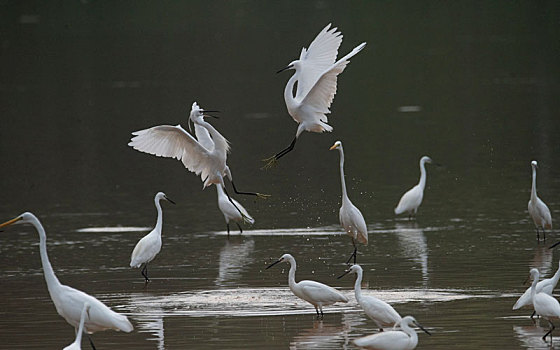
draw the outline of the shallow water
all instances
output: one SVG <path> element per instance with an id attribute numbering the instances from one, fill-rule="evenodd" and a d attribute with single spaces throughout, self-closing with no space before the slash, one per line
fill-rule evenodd
<path id="1" fill-rule="evenodd" d="M 538 267 L 547 278 L 556 271 L 560 252 L 546 248 L 560 238 L 556 230 L 547 233 L 547 244 L 538 244 L 526 209 L 530 191 L 530 160 L 539 160 L 538 190 L 556 218 L 560 210 L 559 131 L 558 3 L 431 4 L 414 2 L 384 3 L 368 2 L 342 6 L 339 2 L 188 2 L 150 8 L 148 4 L 104 4 L 86 1 L 36 7 L 26 3 L 0 4 L 3 30 L 0 85 L 0 155 L 2 159 L 0 217 L 7 220 L 25 211 L 33 211 L 45 225 L 49 257 L 61 282 L 90 293 L 130 319 L 136 329 L 130 335 L 109 331 L 92 335 L 98 349 L 311 349 L 355 349 L 352 339 L 377 332 L 376 326 L 358 307 L 353 296 L 353 276 L 338 279 L 353 248 L 350 240 L 339 228 L 340 183 L 337 152 L 327 151 L 337 138 L 344 142 L 349 195 L 368 223 L 369 245 L 359 245 L 358 261 L 364 269 L 363 292 L 389 301 L 401 315 L 414 315 L 433 335 L 419 334 L 419 349 L 545 349 L 546 322 L 537 327 L 529 320 L 530 310 L 510 310 L 523 291 L 529 267 Z M 254 226 L 228 234 L 212 188 L 201 191 L 201 181 L 174 160 L 159 159 L 128 148 L 129 132 L 158 124 L 185 124 L 190 104 L 196 99 L 203 107 L 222 110 L 220 119 L 210 121 L 233 143 L 228 161 L 238 188 L 272 194 L 267 201 L 235 196 L 257 220 Z M 0 349 L 61 348 L 73 342 L 74 330 L 57 314 L 46 289 L 40 263 L 37 233 L 30 227 L 17 225 L 0 232 Z M 345 53 L 363 40 L 369 43 L 340 76 L 330 119 L 335 132 L 324 135 L 304 133 L 294 150 L 269 171 L 261 171 L 261 160 L 289 144 L 296 127 L 285 111 L 282 92 L 290 73 L 275 75 L 274 71 L 288 64 L 329 21 L 340 27 L 345 37 L 339 53 Z M 324 307 L 325 319 L 317 321 L 314 308 L 292 295 L 287 286 L 288 264 L 265 267 L 289 251 L 298 261 L 297 279 L 314 279 L 337 288 L 349 297 L 349 303 Z M 139 270 L 127 267 L 134 244 L 155 224 L 154 194 L 162 190 L 178 204 L 164 203 L 163 249 L 148 269 L 152 282 L 145 286 Z M 417 220 L 395 217 L 392 211 L 402 193 L 418 181 L 418 159 L 426 153 L 442 166 L 428 166 L 428 186 Z M 560 349 L 560 335 L 554 335 L 553 346 Z"/>

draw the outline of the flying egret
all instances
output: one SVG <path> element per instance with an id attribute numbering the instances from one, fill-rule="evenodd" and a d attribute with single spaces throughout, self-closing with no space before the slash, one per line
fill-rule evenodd
<path id="1" fill-rule="evenodd" d="M 415 349 L 418 343 L 418 337 L 415 330 L 410 327 L 414 324 L 430 336 L 432 334 L 425 329 L 411 316 L 405 316 L 400 323 L 401 330 L 394 330 L 362 337 L 354 340 L 354 343 L 358 346 L 368 349 L 385 350 L 410 350 Z"/>
<path id="2" fill-rule="evenodd" d="M 536 292 L 538 293 L 542 292 L 551 296 L 557 284 L 560 279 L 560 261 L 559 263 L 559 268 L 553 276 L 552 278 L 545 279 L 537 283 L 536 288 Z M 532 287 L 529 287 L 524 293 L 516 302 L 513 307 L 513 311 L 527 306 L 533 306 L 532 302 L 531 291 Z M 535 315 L 535 312 L 532 313 L 531 318 Z"/>
<path id="3" fill-rule="evenodd" d="M 84 325 L 85 319 L 89 310 L 90 307 L 88 303 L 84 303 L 84 304 L 81 315 L 79 327 L 76 333 L 76 337 L 75 341 L 71 344 L 65 347 L 63 350 L 81 350 L 81 342 Z"/>
<path id="4" fill-rule="evenodd" d="M 309 49 L 303 48 L 299 59 L 292 62 L 278 73 L 288 69 L 294 69 L 295 73 L 289 80 L 284 91 L 284 99 L 290 116 L 299 124 L 296 132 L 296 136 L 288 147 L 271 157 L 263 161 L 267 162 L 266 168 L 272 166 L 275 162 L 293 149 L 298 138 L 303 131 L 316 132 L 330 132 L 334 129 L 329 125 L 326 114 L 330 113 L 329 109 L 337 89 L 337 76 L 344 71 L 350 59 L 365 47 L 365 42 L 356 47 L 344 57 L 335 62 L 342 39 L 342 34 L 328 24 L 317 36 L 310 45 Z M 297 80 L 297 91 L 294 98 L 294 86 Z"/>
<path id="5" fill-rule="evenodd" d="M 255 221 L 249 214 L 245 208 L 238 202 L 232 198 L 233 204 L 230 202 L 223 189 L 220 185 L 216 185 L 217 192 L 218 196 L 218 206 L 220 210 L 223 213 L 226 223 L 227 230 L 229 238 L 230 228 L 229 222 L 232 220 L 235 222 L 241 233 L 244 233 L 238 222 L 243 222 L 253 224 Z"/>
<path id="6" fill-rule="evenodd" d="M 49 293 L 59 315 L 63 317 L 77 331 L 80 323 L 83 307 L 86 302 L 90 306 L 87 319 L 84 324 L 85 331 L 89 334 L 99 331 L 110 329 L 127 332 L 131 332 L 133 328 L 132 324 L 128 321 L 127 317 L 112 310 L 96 298 L 74 288 L 61 284 L 55 274 L 48 257 L 46 243 L 46 233 L 38 218 L 31 213 L 25 212 L 19 216 L 0 225 L 0 227 L 4 227 L 17 223 L 28 223 L 34 226 L 38 233 L 40 238 L 40 255 L 45 278 Z M 93 344 L 90 338 L 90 343 Z"/>
<path id="7" fill-rule="evenodd" d="M 348 302 L 348 298 L 335 289 L 322 283 L 309 280 L 303 280 L 299 282 L 295 282 L 296 262 L 293 256 L 289 254 L 285 254 L 275 262 L 269 265 L 266 269 L 268 269 L 277 264 L 285 261 L 289 263 L 290 265 L 288 280 L 290 290 L 299 298 L 312 304 L 315 308 L 318 317 L 323 318 L 323 311 L 322 307 L 331 305 L 337 302 Z"/>
<path id="8" fill-rule="evenodd" d="M 353 256 L 354 259 L 354 264 L 356 264 L 357 251 L 356 240 L 365 245 L 368 243 L 368 236 L 367 227 L 363 216 L 359 209 L 352 203 L 348 197 L 346 187 L 344 172 L 344 153 L 341 141 L 336 141 L 330 150 L 338 149 L 340 154 L 340 171 L 342 190 L 342 204 L 339 211 L 339 220 L 346 233 L 352 238 L 352 243 L 354 247 L 354 251 L 346 263 L 349 263 Z"/>
<path id="9" fill-rule="evenodd" d="M 393 307 L 384 301 L 372 296 L 362 296 L 361 285 L 363 275 L 363 271 L 360 265 L 355 264 L 346 270 L 344 274 L 338 277 L 339 279 L 349 273 L 355 273 L 357 276 L 354 287 L 356 299 L 368 317 L 373 320 L 381 331 L 383 331 L 383 326 L 393 326 L 402 320 L 401 316 L 395 311 Z"/>
<path id="10" fill-rule="evenodd" d="M 138 242 L 133 250 L 131 257 L 130 267 L 137 268 L 144 265 L 141 273 L 144 278 L 146 283 L 150 281 L 147 274 L 147 269 L 148 263 L 154 259 L 161 249 L 162 243 L 161 233 L 162 233 L 163 218 L 162 209 L 160 201 L 163 199 L 173 204 L 176 204 L 162 192 L 158 192 L 155 196 L 154 200 L 157 211 L 157 219 L 156 224 L 153 230 L 141 239 Z"/>
<path id="11" fill-rule="evenodd" d="M 203 182 L 203 189 L 213 184 L 221 184 L 225 188 L 224 177 L 228 178 L 237 194 L 253 195 L 263 199 L 269 196 L 259 193 L 238 191 L 233 180 L 231 172 L 226 163 L 228 153 L 230 149 L 229 142 L 210 124 L 203 119 L 207 113 L 212 111 L 202 109 L 194 102 L 189 119 L 195 124 L 195 132 L 197 125 L 206 130 L 210 138 L 199 132 L 199 141 L 180 126 L 161 125 L 131 133 L 134 135 L 128 145 L 139 151 L 163 157 L 175 158 L 181 161 L 186 168 L 195 174 L 200 175 Z"/>
<path id="12" fill-rule="evenodd" d="M 537 232 L 537 240 L 540 240 L 539 233 L 539 228 L 541 228 L 543 232 L 543 239 L 546 240 L 546 233 L 545 228 L 552 229 L 552 219 L 550 211 L 546 204 L 537 196 L 536 181 L 536 169 L 538 168 L 537 161 L 533 160 L 531 163 L 532 169 L 532 186 L 531 195 L 530 199 L 528 203 L 528 211 L 534 222 Z"/>
<path id="13" fill-rule="evenodd" d="M 397 206 L 394 211 L 396 215 L 398 215 L 408 211 L 409 216 L 409 220 L 413 215 L 416 215 L 418 208 L 422 202 L 424 190 L 426 182 L 426 174 L 425 163 L 432 163 L 432 159 L 427 156 L 423 156 L 420 160 L 420 168 L 421 174 L 420 179 L 418 184 L 404 194 L 401 198 Z"/>
<path id="14" fill-rule="evenodd" d="M 552 341 L 552 332 L 555 328 L 554 324 L 549 320 L 552 318 L 560 318 L 560 303 L 553 297 L 543 292 L 543 291 L 537 293 L 536 286 L 539 280 L 540 274 L 537 268 L 532 268 L 530 271 L 530 275 L 532 276 L 533 280 L 531 288 L 531 297 L 535 312 L 540 316 L 548 321 L 550 326 L 549 330 L 542 338 L 545 342 L 547 335 L 551 334 L 551 343 Z"/>

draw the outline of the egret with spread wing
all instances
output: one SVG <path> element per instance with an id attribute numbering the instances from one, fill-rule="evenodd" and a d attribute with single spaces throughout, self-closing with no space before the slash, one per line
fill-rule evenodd
<path id="1" fill-rule="evenodd" d="M 270 167 L 278 160 L 293 149 L 298 138 L 303 131 L 316 132 L 329 132 L 334 129 L 329 125 L 326 114 L 330 113 L 329 109 L 337 89 L 337 76 L 344 71 L 350 59 L 364 48 L 366 43 L 360 44 L 344 57 L 335 62 L 342 39 L 342 34 L 329 24 L 320 32 L 310 45 L 309 49 L 303 48 L 299 59 L 292 62 L 278 73 L 288 69 L 294 69 L 295 73 L 289 80 L 284 91 L 284 97 L 288 112 L 298 125 L 295 137 L 288 147 L 264 161 L 268 163 L 264 167 Z M 297 81 L 297 90 L 294 97 L 294 87 Z"/>

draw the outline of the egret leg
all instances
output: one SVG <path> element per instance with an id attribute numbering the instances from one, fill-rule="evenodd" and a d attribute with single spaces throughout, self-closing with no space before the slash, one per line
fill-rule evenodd
<path id="1" fill-rule="evenodd" d="M 354 250 L 352 254 L 346 262 L 347 266 L 353 257 L 354 259 L 354 264 L 356 264 L 357 251 L 357 247 L 353 238 L 352 237 L 352 241 L 354 248 Z"/>
<path id="2" fill-rule="evenodd" d="M 271 196 L 267 194 L 263 194 L 255 192 L 246 192 L 238 191 L 233 181 L 231 181 L 233 188 L 236 194 L 248 195 L 252 195 L 262 199 L 266 199 Z"/>
<path id="3" fill-rule="evenodd" d="M 229 238 L 230 232 L 230 228 L 229 223 L 226 223 L 227 230 L 228 240 Z"/>
<path id="4" fill-rule="evenodd" d="M 239 228 L 240 234 L 244 233 L 243 232 L 242 228 L 239 224 L 239 223 L 236 222 L 237 227 Z"/>
<path id="5" fill-rule="evenodd" d="M 148 273 L 147 268 L 147 263 L 145 263 L 143 269 L 141 271 L 142 276 L 145 278 L 145 283 L 151 282 L 150 281 L 147 274 Z"/>
<path id="6" fill-rule="evenodd" d="M 320 317 L 320 315 L 318 307 L 315 306 L 316 311 L 317 315 L 317 319 L 321 318 Z"/>
<path id="7" fill-rule="evenodd" d="M 536 227 L 537 239 L 538 242 L 540 242 L 539 229 L 540 228 Z"/>
<path id="8" fill-rule="evenodd" d="M 229 195 L 225 186 L 223 186 L 224 191 L 228 198 L 228 199 L 233 206 L 237 209 L 241 216 L 245 219 L 246 217 L 233 201 L 231 197 Z"/>
<path id="9" fill-rule="evenodd" d="M 91 346 L 93 350 L 96 350 L 96 348 L 90 336 L 88 336 L 88 339 Z"/>
<path id="10" fill-rule="evenodd" d="M 544 228 L 544 226 L 542 230 L 543 234 L 543 242 L 546 241 L 546 232 Z"/>
<path id="11" fill-rule="evenodd" d="M 555 327 L 551 321 L 549 320 L 548 320 L 550 327 L 551 327 L 547 333 L 542 337 L 543 341 L 547 342 L 546 341 L 546 336 L 550 334 L 551 342 L 552 344 L 552 332 L 555 328 Z"/>
<path id="12" fill-rule="evenodd" d="M 273 156 L 262 160 L 267 163 L 265 165 L 262 169 L 268 169 L 276 165 L 277 161 L 282 157 L 294 149 L 297 140 L 297 136 L 296 136 L 288 147 L 287 147 Z"/>

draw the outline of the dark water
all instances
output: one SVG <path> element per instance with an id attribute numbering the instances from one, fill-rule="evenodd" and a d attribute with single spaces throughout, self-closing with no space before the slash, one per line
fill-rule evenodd
<path id="1" fill-rule="evenodd" d="M 403 315 L 413 315 L 434 334 L 419 333 L 419 349 L 547 349 L 541 337 L 547 329 L 535 327 L 529 319 L 530 311 L 511 311 L 531 265 L 540 268 L 547 277 L 556 271 L 560 252 L 545 249 L 560 236 L 549 231 L 547 244 L 538 244 L 526 209 L 530 191 L 530 160 L 539 160 L 538 189 L 556 219 L 560 208 L 559 107 L 560 4 L 556 2 L 332 2 L 328 1 L 111 3 L 92 1 L 55 3 L 25 2 L 0 3 L 1 52 L 0 57 L 0 156 L 2 160 L 0 216 L 7 220 L 25 211 L 33 211 L 47 228 L 49 257 L 61 282 L 88 292 L 129 317 L 136 328 L 132 334 L 104 332 L 93 335 L 98 349 L 355 348 L 351 340 L 377 330 L 355 303 L 352 278 L 337 279 L 352 248 L 348 237 L 340 234 L 338 219 L 340 196 L 338 154 L 327 150 L 338 138 L 345 143 L 347 180 L 351 199 L 363 212 L 369 227 L 369 246 L 360 248 L 358 260 L 365 270 L 363 288 L 391 303 Z M 185 124 L 192 102 L 223 111 L 219 120 L 210 120 L 233 145 L 228 162 L 239 188 L 272 194 L 267 202 L 237 197 L 256 219 L 256 225 L 227 240 L 213 187 L 202 191 L 200 181 L 177 161 L 141 154 L 126 146 L 132 131 L 160 124 Z M 74 330 L 56 313 L 43 280 L 36 232 L 30 227 L 14 226 L 0 235 L 0 349 L 62 348 L 73 341 Z M 332 135 L 303 134 L 294 150 L 274 170 L 260 171 L 261 161 L 287 145 L 297 129 L 286 112 L 282 92 L 290 73 L 273 74 L 298 56 L 300 51 L 330 21 L 345 34 L 339 54 L 344 54 L 364 40 L 369 43 L 340 76 L 331 115 Z M 313 308 L 292 295 L 287 287 L 287 265 L 265 270 L 266 265 L 289 251 L 298 261 L 297 279 L 315 279 L 336 287 L 348 295 L 350 303 L 326 307 L 324 321 L 316 321 Z M 132 247 L 146 231 L 127 231 L 127 227 L 149 228 L 155 223 L 154 194 L 164 190 L 178 205 L 164 205 L 163 250 L 149 268 L 153 281 L 145 290 L 139 271 L 127 268 Z M 429 167 L 425 197 L 416 222 L 394 217 L 392 211 L 402 193 L 417 182 L 420 156 L 429 155 L 443 167 Z"/>

